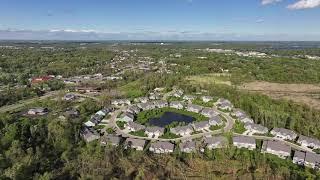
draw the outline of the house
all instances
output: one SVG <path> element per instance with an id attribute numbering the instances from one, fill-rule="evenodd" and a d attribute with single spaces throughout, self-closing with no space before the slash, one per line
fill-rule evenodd
<path id="1" fill-rule="evenodd" d="M 170 103 L 170 107 L 173 108 L 179 109 L 183 109 L 184 107 L 183 103 L 178 101 L 173 101 Z"/>
<path id="2" fill-rule="evenodd" d="M 209 96 L 202 96 L 202 101 L 206 103 L 212 101 L 213 99 L 213 97 Z"/>
<path id="3" fill-rule="evenodd" d="M 168 102 L 163 100 L 157 100 L 159 101 L 155 101 L 154 103 L 157 108 L 161 108 L 168 107 Z"/>
<path id="4" fill-rule="evenodd" d="M 294 140 L 296 139 L 297 135 L 294 131 L 282 128 L 274 128 L 270 133 L 276 137 L 277 138 L 284 140 Z"/>
<path id="5" fill-rule="evenodd" d="M 268 132 L 268 128 L 265 127 L 261 125 L 252 123 L 250 122 L 246 122 L 244 126 L 247 131 L 249 131 L 250 134 L 267 134 Z"/>
<path id="6" fill-rule="evenodd" d="M 96 115 L 105 116 L 112 111 L 114 110 L 110 108 L 105 108 L 101 110 L 100 109 L 97 113 L 96 111 Z"/>
<path id="7" fill-rule="evenodd" d="M 253 119 L 252 119 L 248 117 L 243 117 L 245 118 L 239 119 L 240 122 L 245 123 L 254 123 Z"/>
<path id="8" fill-rule="evenodd" d="M 124 144 L 125 149 L 130 148 L 141 151 L 143 150 L 145 144 L 145 140 L 139 139 L 127 138 Z"/>
<path id="9" fill-rule="evenodd" d="M 145 129 L 145 126 L 142 125 L 131 121 L 129 121 L 126 125 L 125 123 L 125 128 L 126 128 L 130 131 L 135 131 L 133 132 L 143 130 Z"/>
<path id="10" fill-rule="evenodd" d="M 164 132 L 165 129 L 160 127 L 147 127 L 145 130 L 145 135 L 146 133 L 149 138 L 155 137 L 153 138 L 157 138 L 165 133 Z"/>
<path id="11" fill-rule="evenodd" d="M 148 110 L 154 109 L 155 107 L 154 103 L 152 102 L 149 102 L 145 103 L 140 103 L 136 105 L 143 110 L 143 111 Z"/>
<path id="12" fill-rule="evenodd" d="M 78 97 L 76 95 L 68 93 L 69 94 L 65 94 L 63 98 L 63 100 L 67 101 L 71 101 L 76 99 Z"/>
<path id="13" fill-rule="evenodd" d="M 196 142 L 194 141 L 184 141 L 186 142 L 181 142 L 179 146 L 180 150 L 183 152 L 187 153 L 191 153 L 196 151 Z"/>
<path id="14" fill-rule="evenodd" d="M 134 116 L 134 115 L 128 112 L 125 112 L 121 118 L 119 120 L 127 122 L 133 122 L 135 117 Z"/>
<path id="15" fill-rule="evenodd" d="M 42 76 L 40 77 L 35 77 L 31 79 L 31 82 L 32 84 L 46 82 L 51 80 L 54 78 L 51 76 Z"/>
<path id="16" fill-rule="evenodd" d="M 100 135 L 92 128 L 87 127 L 83 127 L 80 132 L 80 135 L 86 142 L 90 142 L 96 140 L 100 138 Z"/>
<path id="17" fill-rule="evenodd" d="M 231 111 L 233 108 L 233 107 L 232 103 L 228 100 L 221 98 L 219 99 L 218 100 L 216 104 L 218 107 L 219 108 L 223 110 Z"/>
<path id="18" fill-rule="evenodd" d="M 247 117 L 246 113 L 242 110 L 240 109 L 234 109 L 232 113 L 231 112 L 231 116 L 232 116 L 238 119 L 238 120 L 243 119 Z"/>
<path id="19" fill-rule="evenodd" d="M 49 112 L 48 108 L 31 108 L 33 109 L 29 109 L 27 113 L 29 115 L 40 115 L 38 116 L 44 115 L 49 113 Z"/>
<path id="20" fill-rule="evenodd" d="M 173 144 L 169 142 L 156 142 L 152 143 L 149 149 L 151 152 L 158 153 L 172 153 L 174 150 L 174 144 Z"/>
<path id="21" fill-rule="evenodd" d="M 191 95 L 185 95 L 183 98 L 183 100 L 191 101 L 195 99 L 195 96 Z"/>
<path id="22" fill-rule="evenodd" d="M 219 148 L 223 148 L 227 146 L 228 145 L 228 141 L 226 137 L 222 136 L 215 136 L 213 137 L 205 137 L 203 138 L 203 142 L 206 148 L 210 150 Z M 204 151 L 204 149 L 201 150 Z"/>
<path id="23" fill-rule="evenodd" d="M 65 116 L 69 117 L 74 118 L 78 117 L 80 114 L 78 110 L 74 109 L 67 109 L 64 114 L 65 114 Z"/>
<path id="24" fill-rule="evenodd" d="M 172 96 L 180 98 L 178 97 L 181 97 L 183 95 L 183 91 L 181 90 L 176 90 L 172 95 Z"/>
<path id="25" fill-rule="evenodd" d="M 192 126 L 188 125 L 186 126 L 180 126 L 173 128 L 170 129 L 170 132 L 177 135 L 184 136 L 190 135 L 193 131 L 193 130 Z"/>
<path id="26" fill-rule="evenodd" d="M 154 100 L 161 99 L 161 95 L 158 93 L 150 93 L 149 95 L 149 99 Z"/>
<path id="27" fill-rule="evenodd" d="M 209 130 L 210 126 L 209 121 L 199 121 L 201 122 L 197 122 L 193 123 L 193 127 L 195 131 L 204 131 Z"/>
<path id="28" fill-rule="evenodd" d="M 210 118 L 209 121 L 210 126 L 218 126 L 223 125 L 223 122 L 219 116 L 214 116 Z"/>
<path id="29" fill-rule="evenodd" d="M 133 114 L 136 114 L 140 113 L 141 109 L 136 105 L 132 105 L 134 106 L 130 106 L 127 110 L 126 112 Z"/>
<path id="30" fill-rule="evenodd" d="M 75 91 L 82 93 L 98 93 L 102 90 L 98 87 L 96 87 L 84 86 L 85 87 L 80 86 L 79 87 L 75 87 Z"/>
<path id="31" fill-rule="evenodd" d="M 315 169 L 319 169 L 320 167 L 320 155 L 315 153 L 307 152 L 306 153 L 305 161 L 304 165 L 311 168 Z"/>
<path id="32" fill-rule="evenodd" d="M 96 114 L 93 116 L 92 116 L 90 120 L 85 123 L 85 126 L 90 127 L 96 126 L 98 124 L 102 121 L 103 117 L 102 115 Z"/>
<path id="33" fill-rule="evenodd" d="M 307 148 L 316 149 L 320 149 L 320 141 L 317 139 L 308 137 L 301 135 L 300 135 L 297 141 L 297 143 L 302 144 L 300 145 Z"/>
<path id="34" fill-rule="evenodd" d="M 262 147 L 261 152 L 266 153 L 274 154 L 275 155 L 283 159 L 290 156 L 291 152 L 291 148 L 290 146 L 283 143 L 284 142 L 277 141 L 265 140 L 263 143 Z"/>
<path id="35" fill-rule="evenodd" d="M 233 138 L 233 145 L 237 147 L 238 148 L 246 148 L 250 150 L 252 150 L 256 148 L 256 142 L 254 138 L 252 137 L 240 136 L 236 136 L 234 137 Z"/>
<path id="36" fill-rule="evenodd" d="M 112 105 L 116 106 L 131 105 L 131 101 L 128 99 L 115 99 L 117 100 L 112 100 L 111 103 Z"/>
<path id="37" fill-rule="evenodd" d="M 205 116 L 210 118 L 211 117 L 217 116 L 221 113 L 219 113 L 214 110 L 210 108 L 203 108 L 203 111 L 202 109 L 201 114 Z"/>
<path id="38" fill-rule="evenodd" d="M 101 144 L 104 145 L 105 145 L 109 144 L 113 146 L 117 146 L 120 145 L 121 137 L 113 135 L 106 135 L 108 136 L 104 136 L 101 140 Z"/>
<path id="39" fill-rule="evenodd" d="M 293 159 L 293 163 L 300 165 L 304 165 L 305 161 L 306 152 L 299 151 L 295 151 L 294 154 Z"/>
<path id="40" fill-rule="evenodd" d="M 147 97 L 138 97 L 140 98 L 136 98 L 135 101 L 136 102 L 138 102 L 145 103 L 149 101 L 149 98 Z"/>
<path id="41" fill-rule="evenodd" d="M 187 110 L 191 112 L 199 113 L 203 108 L 202 106 L 190 104 L 187 106 Z"/>

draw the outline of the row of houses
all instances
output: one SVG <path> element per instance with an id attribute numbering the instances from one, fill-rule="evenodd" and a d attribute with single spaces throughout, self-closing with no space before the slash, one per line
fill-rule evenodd
<path id="1" fill-rule="evenodd" d="M 86 126 L 89 127 L 93 127 L 99 124 L 103 119 L 103 118 L 111 112 L 114 110 L 111 108 L 105 108 L 101 110 L 100 110 L 97 112 L 92 116 L 91 116 L 90 120 L 89 120 L 83 124 Z"/>

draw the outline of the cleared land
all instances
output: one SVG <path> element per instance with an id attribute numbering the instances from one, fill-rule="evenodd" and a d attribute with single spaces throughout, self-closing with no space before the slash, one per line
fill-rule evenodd
<path id="1" fill-rule="evenodd" d="M 186 79 L 191 82 L 189 83 L 202 85 L 205 84 L 220 84 L 231 85 L 230 78 L 230 74 L 224 73 L 213 73 L 211 74 L 204 74 L 202 75 L 188 76 Z"/>

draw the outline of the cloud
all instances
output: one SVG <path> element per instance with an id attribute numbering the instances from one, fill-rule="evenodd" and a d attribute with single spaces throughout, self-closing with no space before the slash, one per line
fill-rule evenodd
<path id="1" fill-rule="evenodd" d="M 281 0 L 262 0 L 261 3 L 263 5 L 273 4 L 279 2 L 283 1 Z"/>
<path id="2" fill-rule="evenodd" d="M 257 18 L 256 23 L 261 23 L 265 22 L 264 19 L 258 19 Z"/>
<path id="3" fill-rule="evenodd" d="M 315 8 L 320 6 L 320 0 L 299 0 L 299 1 L 293 4 L 288 5 L 287 8 L 290 9 L 294 10 L 305 9 Z"/>

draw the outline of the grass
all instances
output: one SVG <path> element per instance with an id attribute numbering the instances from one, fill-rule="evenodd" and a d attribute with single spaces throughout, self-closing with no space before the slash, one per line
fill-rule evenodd
<path id="1" fill-rule="evenodd" d="M 240 122 L 241 121 L 236 121 L 234 125 L 233 130 L 234 132 L 239 134 L 243 134 L 246 130 L 244 126 L 244 123 Z"/>
<path id="2" fill-rule="evenodd" d="M 140 113 L 137 115 L 137 119 L 136 121 L 141 124 L 146 124 L 149 120 L 149 119 L 153 118 L 157 118 L 162 116 L 165 112 L 172 112 L 181 114 L 185 115 L 190 116 L 196 119 L 196 121 L 205 121 L 210 119 L 200 114 L 183 110 L 167 107 L 164 108 L 162 108 L 150 110 L 144 111 Z"/>
<path id="3" fill-rule="evenodd" d="M 108 134 L 112 134 L 115 133 L 115 130 L 111 128 L 107 128 L 106 131 Z"/>
<path id="4" fill-rule="evenodd" d="M 214 126 L 210 126 L 210 130 L 213 131 L 221 129 L 225 126 L 223 125 L 216 125 Z"/>
<path id="5" fill-rule="evenodd" d="M 140 130 L 135 132 L 130 132 L 129 134 L 136 136 L 143 137 L 147 137 L 147 135 L 146 135 L 144 130 Z"/>
<path id="6" fill-rule="evenodd" d="M 215 103 L 214 99 L 213 101 L 206 102 L 208 103 L 201 101 L 203 100 L 196 98 L 198 99 L 193 100 L 192 103 L 198 105 L 206 107 L 213 107 L 214 105 L 214 101 Z"/>
<path id="7" fill-rule="evenodd" d="M 190 81 L 191 84 L 199 85 L 208 84 L 206 85 L 214 84 L 218 84 L 231 85 L 230 77 L 231 76 L 227 74 L 213 73 L 209 73 L 211 74 L 206 74 L 191 76 L 189 76 L 185 79 L 189 81 Z"/>
<path id="8" fill-rule="evenodd" d="M 174 134 L 168 131 L 169 132 L 167 132 L 158 138 L 169 139 L 173 139 L 181 137 L 181 136 Z"/>
<path id="9" fill-rule="evenodd" d="M 124 125 L 127 123 L 123 121 L 117 121 L 116 123 L 118 127 L 122 130 L 124 129 Z"/>
<path id="10" fill-rule="evenodd" d="M 121 91 L 125 93 L 128 98 L 135 98 L 139 97 L 144 96 L 146 92 L 144 92 L 140 89 L 143 89 L 141 88 L 142 84 L 137 80 L 138 81 L 134 81 L 127 84 L 119 88 Z"/>

